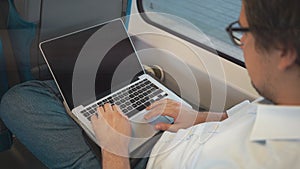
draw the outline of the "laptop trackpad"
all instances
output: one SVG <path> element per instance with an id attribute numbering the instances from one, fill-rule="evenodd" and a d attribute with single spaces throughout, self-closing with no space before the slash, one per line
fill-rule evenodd
<path id="1" fill-rule="evenodd" d="M 141 112 L 137 115 L 131 119 L 130 119 L 132 127 L 132 136 L 136 138 L 149 138 L 153 136 L 159 131 L 154 128 L 155 124 L 163 122 L 164 123 L 172 123 L 172 119 L 162 116 L 155 117 L 149 120 L 145 120 L 144 117 L 147 111 L 142 111 L 144 112 Z"/>
<path id="2" fill-rule="evenodd" d="M 139 114 L 132 118 L 130 120 L 132 127 L 132 136 L 129 148 L 130 153 L 131 152 L 140 146 L 155 135 L 155 134 L 159 132 L 159 131 L 154 128 L 154 125 L 161 122 L 167 123 L 171 123 L 172 121 L 167 118 L 163 116 L 160 116 L 152 119 L 148 121 L 144 119 L 144 114 L 145 116 L 146 111 L 142 112 L 139 113 Z"/>

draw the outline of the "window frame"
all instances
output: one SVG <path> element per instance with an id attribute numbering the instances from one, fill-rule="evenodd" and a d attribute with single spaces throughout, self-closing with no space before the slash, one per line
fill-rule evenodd
<path id="1" fill-rule="evenodd" d="M 181 34 L 171 29 L 170 29 L 163 25 L 157 23 L 151 20 L 145 13 L 142 2 L 144 0 L 136 0 L 138 11 L 143 20 L 147 23 L 163 30 L 176 36 L 189 42 L 193 44 L 210 52 L 215 53 L 214 51 L 217 51 L 217 55 L 223 58 L 240 66 L 245 68 L 245 63 L 242 61 L 233 57 L 218 50 L 212 48 L 193 39 L 188 37 L 188 36 Z M 224 28 L 224 32 L 226 32 L 226 28 Z M 230 38 L 229 36 L 228 38 Z"/>

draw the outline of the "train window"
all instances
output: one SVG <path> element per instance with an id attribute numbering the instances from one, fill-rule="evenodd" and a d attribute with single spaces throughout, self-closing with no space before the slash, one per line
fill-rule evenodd
<path id="1" fill-rule="evenodd" d="M 243 66 L 244 66 L 244 61 L 242 51 L 239 47 L 235 46 L 231 41 L 225 29 L 229 23 L 238 19 L 240 9 L 241 5 L 241 1 L 237 0 L 183 0 L 137 0 L 139 10 L 143 17 L 148 23 L 152 24 L 189 41 L 195 44 L 210 50 L 216 50 L 220 56 L 222 56 Z M 201 36 L 196 36 L 199 31 L 209 39 L 210 43 L 206 43 Z"/>

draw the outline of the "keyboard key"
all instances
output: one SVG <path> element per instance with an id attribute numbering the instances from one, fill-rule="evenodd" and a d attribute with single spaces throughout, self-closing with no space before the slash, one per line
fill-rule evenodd
<path id="1" fill-rule="evenodd" d="M 87 112 L 87 110 L 83 110 L 79 113 L 83 114 Z"/>
<path id="2" fill-rule="evenodd" d="M 143 110 L 157 100 L 159 100 L 168 95 L 162 90 L 148 80 L 147 79 L 143 79 L 143 80 L 131 86 L 124 89 L 118 93 L 116 93 L 100 102 L 91 106 L 86 111 L 82 111 L 81 113 L 90 120 L 92 114 L 96 114 L 98 106 L 102 106 L 106 103 L 114 104 L 119 105 L 124 114 L 125 114 L 129 117 L 130 117 Z"/>
<path id="3" fill-rule="evenodd" d="M 89 112 L 85 112 L 83 115 L 86 117 L 88 117 L 90 115 Z"/>
<path id="4" fill-rule="evenodd" d="M 155 96 L 163 92 L 161 89 L 156 90 L 155 92 L 151 93 Z"/>
<path id="5" fill-rule="evenodd" d="M 127 92 L 130 94 L 132 94 L 134 92 L 133 89 L 131 89 Z"/>
<path id="6" fill-rule="evenodd" d="M 143 104 L 147 107 L 151 105 L 151 102 L 149 101 L 147 102 L 146 102 Z"/>
<path id="7" fill-rule="evenodd" d="M 159 89 L 158 88 L 156 85 L 153 84 L 149 85 L 153 88 Z"/>
<path id="8" fill-rule="evenodd" d="M 147 85 L 151 83 L 148 79 L 147 81 L 146 79 L 145 84 L 147 84 Z"/>
<path id="9" fill-rule="evenodd" d="M 121 98 L 117 96 L 113 97 L 114 102 L 115 101 L 117 101 Z"/>
<path id="10" fill-rule="evenodd" d="M 90 115 L 87 119 L 90 121 L 91 121 L 91 117 Z"/>
<path id="11" fill-rule="evenodd" d="M 139 101 L 137 101 L 136 104 L 139 105 L 142 103 Z"/>
<path id="12" fill-rule="evenodd" d="M 114 100 L 112 99 L 110 99 L 109 102 L 110 104 L 114 104 Z"/>
<path id="13" fill-rule="evenodd" d="M 125 115 L 129 118 L 133 116 L 134 115 L 139 112 L 138 110 L 134 109 Z"/>
<path id="14" fill-rule="evenodd" d="M 145 109 L 147 107 L 143 105 L 138 106 L 140 107 L 135 108 L 136 110 L 141 111 Z"/>
<path id="15" fill-rule="evenodd" d="M 128 111 L 128 109 L 124 108 L 126 109 L 122 109 L 122 111 L 125 115 Z"/>
<path id="16" fill-rule="evenodd" d="M 92 112 L 97 112 L 98 111 L 97 108 L 99 107 L 94 107 L 92 110 Z"/>
<path id="17" fill-rule="evenodd" d="M 120 107 L 122 109 L 126 107 L 126 105 L 125 104 L 121 104 Z"/>
<path id="18" fill-rule="evenodd" d="M 147 101 L 144 97 L 142 100 L 141 98 L 141 102 L 144 103 Z"/>
<path id="19" fill-rule="evenodd" d="M 133 108 L 132 106 L 128 106 L 127 108 L 130 112 Z"/>

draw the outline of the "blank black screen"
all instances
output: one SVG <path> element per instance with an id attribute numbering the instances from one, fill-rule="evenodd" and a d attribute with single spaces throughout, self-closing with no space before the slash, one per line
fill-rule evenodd
<path id="1" fill-rule="evenodd" d="M 121 88 L 135 80 L 137 76 L 143 73 L 143 70 L 130 40 L 121 20 L 115 20 L 110 22 L 83 30 L 59 37 L 42 43 L 41 45 L 41 49 L 56 80 L 70 109 L 72 109 L 80 105 L 85 105 L 91 103 L 100 98 L 112 92 Z M 87 84 L 86 79 L 92 78 L 93 77 L 93 84 Z M 87 94 L 85 85 L 89 87 L 88 90 L 93 90 L 92 94 Z M 98 65 L 96 69 L 90 67 L 95 67 L 93 66 Z M 94 64 L 96 60 L 100 64 Z M 71 88 L 75 89 L 75 95 Z M 95 78 L 91 75 L 96 74 Z"/>

